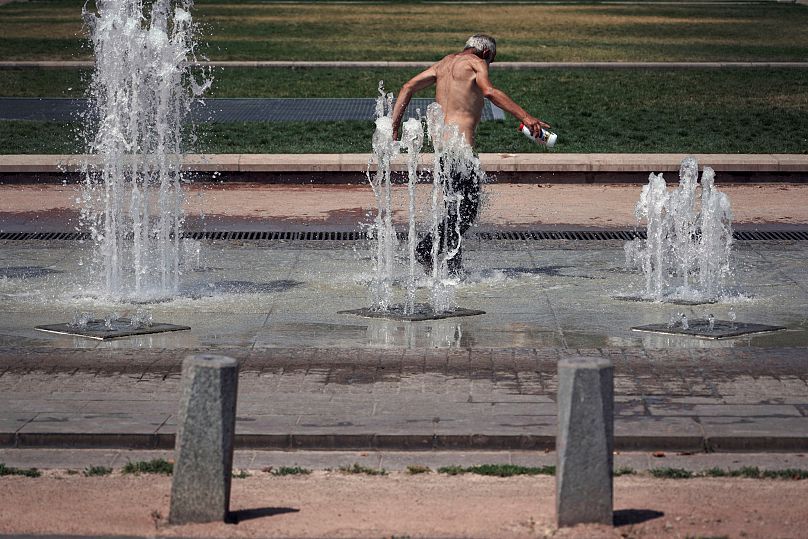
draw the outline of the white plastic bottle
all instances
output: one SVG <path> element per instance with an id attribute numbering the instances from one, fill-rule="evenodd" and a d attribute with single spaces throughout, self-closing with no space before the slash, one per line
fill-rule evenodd
<path id="1" fill-rule="evenodd" d="M 557 134 L 546 130 L 542 128 L 538 137 L 533 136 L 530 129 L 522 123 L 521 123 L 518 128 L 523 134 L 532 140 L 537 143 L 545 144 L 549 148 L 553 148 L 557 140 Z"/>

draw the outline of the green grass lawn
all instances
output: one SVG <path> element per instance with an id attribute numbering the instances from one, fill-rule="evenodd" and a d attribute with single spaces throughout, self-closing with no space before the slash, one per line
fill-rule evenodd
<path id="1" fill-rule="evenodd" d="M 552 124 L 561 137 L 554 152 L 638 152 L 805 153 L 808 149 L 808 78 L 802 70 L 723 69 L 717 70 L 614 70 L 604 71 L 555 69 L 523 71 L 496 70 L 491 79 L 526 109 Z M 373 122 L 346 122 L 288 122 L 225 124 L 202 124 L 196 129 L 200 139 L 196 151 L 231 153 L 292 153 L 369 152 Z M 416 71 L 403 69 L 344 70 L 328 69 L 234 69 L 217 71 L 213 97 L 374 97 L 378 80 L 385 79 L 387 88 L 394 91 Z M 70 126 L 25 122 L 1 122 L 0 127 L 0 153 L 69 153 L 82 151 Z M 477 148 L 483 152 L 532 152 L 540 150 L 515 131 L 516 121 L 510 118 L 503 122 L 481 122 Z M 33 82 L 29 71 L 20 71 L 17 83 L 8 76 L 0 86 L 0 95 L 14 94 L 13 87 L 41 88 L 27 95 L 61 95 L 81 92 L 81 74 L 73 72 L 74 79 Z M 64 71 L 34 71 L 49 78 L 53 72 L 64 78 Z"/>
<path id="2" fill-rule="evenodd" d="M 786 4 L 702 5 L 510 4 L 462 5 L 398 2 L 360 4 L 308 3 L 258 3 L 197 0 L 196 17 L 206 36 L 203 48 L 211 59 L 296 60 L 431 60 L 458 49 L 468 34 L 484 29 L 499 37 L 499 60 L 808 60 L 808 6 Z M 623 71 L 549 70 L 515 71 L 497 69 L 495 64 L 491 79 L 530 112 L 551 123 L 560 135 L 557 152 L 806 152 L 808 146 L 808 77 L 804 70 L 639 70 Z M 374 97 L 379 79 L 395 92 L 417 69 L 297 69 L 216 69 L 212 97 Z M 369 122 L 204 124 L 197 127 L 196 151 L 217 152 L 369 152 L 373 123 Z M 92 53 L 83 42 L 80 15 L 82 0 L 33 0 L 0 6 L 4 29 L 0 41 L 0 59 L 90 58 Z M 0 122 L 0 153 L 71 153 L 83 150 L 75 134 L 78 126 L 25 122 Z M 83 96 L 89 77 L 89 71 L 30 69 L 0 71 L 0 96 Z M 515 131 L 515 120 L 483 123 L 479 129 L 478 150 L 485 152 L 527 152 L 540 150 Z"/>
<path id="3" fill-rule="evenodd" d="M 500 61 L 695 61 L 728 60 L 808 61 L 808 6 L 774 3 L 737 5 L 695 4 L 616 5 L 575 3 L 565 4 L 473 4 L 457 5 L 422 2 L 336 3 L 286 3 L 197 0 L 194 15 L 202 27 L 201 52 L 215 60 L 434 60 L 461 47 L 468 35 L 483 31 L 498 37 Z M 92 57 L 86 44 L 80 14 L 84 0 L 32 0 L 0 6 L 3 31 L 0 40 L 0 60 L 73 59 Z"/>

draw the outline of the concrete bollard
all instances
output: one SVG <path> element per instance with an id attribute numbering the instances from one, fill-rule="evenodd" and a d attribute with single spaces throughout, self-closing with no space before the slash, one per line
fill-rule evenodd
<path id="1" fill-rule="evenodd" d="M 175 447 L 175 460 L 170 501 L 169 522 L 175 524 L 226 521 L 228 517 L 234 444 L 238 373 L 238 362 L 233 358 L 209 354 L 188 356 L 183 362 L 179 413 Z"/>
<path id="2" fill-rule="evenodd" d="M 561 527 L 592 523 L 613 525 L 613 484 L 612 480 L 613 462 L 613 365 L 609 360 L 601 358 L 572 357 L 563 359 L 558 363 L 558 416 L 556 490 L 557 525 Z"/>

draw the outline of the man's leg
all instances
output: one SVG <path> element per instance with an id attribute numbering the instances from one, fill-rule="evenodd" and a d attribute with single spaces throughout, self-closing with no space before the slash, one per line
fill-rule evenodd
<path id="1" fill-rule="evenodd" d="M 424 269 L 425 273 L 431 274 L 433 269 L 432 250 L 434 241 L 438 241 L 438 254 L 443 253 L 444 241 L 444 232 L 446 225 L 446 218 L 437 226 L 437 237 L 433 238 L 432 232 L 427 232 L 419 242 L 416 247 L 416 260 Z M 444 166 L 445 162 L 442 157 L 439 163 L 441 177 L 445 173 Z"/>
<path id="2" fill-rule="evenodd" d="M 433 239 L 431 234 L 427 233 L 419 242 L 416 247 L 416 260 L 424 269 L 427 274 L 431 274 L 432 270 L 432 253 L 431 255 Z"/>
<path id="3" fill-rule="evenodd" d="M 431 270 L 433 241 L 438 241 L 438 254 L 444 253 L 444 237 L 447 248 L 451 253 L 460 244 L 460 236 L 466 232 L 476 218 L 479 207 L 480 197 L 480 184 L 479 177 L 475 174 L 465 177 L 457 171 L 450 171 L 450 180 L 453 192 L 461 198 L 458 212 L 457 201 L 445 202 L 446 212 L 446 218 L 438 225 L 437 238 L 433 238 L 432 234 L 428 233 L 421 239 L 416 248 L 416 258 L 428 274 Z M 462 269 L 462 247 L 452 258 L 447 261 L 448 268 L 451 274 L 459 274 Z"/>
<path id="4" fill-rule="evenodd" d="M 447 248 L 450 252 L 457 249 L 457 253 L 447 263 L 450 274 L 457 275 L 462 272 L 462 250 L 461 237 L 468 229 L 476 218 L 479 206 L 480 196 L 480 189 L 479 178 L 474 174 L 463 176 L 459 173 L 453 173 L 451 179 L 454 193 L 460 197 L 459 209 L 456 201 L 448 208 L 447 223 Z"/>

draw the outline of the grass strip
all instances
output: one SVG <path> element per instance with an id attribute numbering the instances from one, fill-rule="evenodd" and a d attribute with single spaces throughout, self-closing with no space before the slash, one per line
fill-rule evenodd
<path id="1" fill-rule="evenodd" d="M 269 473 L 274 476 L 304 475 L 310 475 L 312 470 L 296 466 L 292 467 L 285 467 L 273 468 L 269 468 Z"/>
<path id="2" fill-rule="evenodd" d="M 555 475 L 556 467 L 554 466 L 528 467 L 509 464 L 485 464 L 470 467 L 454 466 L 449 466 L 438 468 L 438 473 L 450 475 L 472 474 L 501 477 L 509 477 L 521 475 Z"/>
<path id="3" fill-rule="evenodd" d="M 122 473 L 127 474 L 133 474 L 137 475 L 142 474 L 153 474 L 172 475 L 173 471 L 173 463 L 161 458 L 145 461 L 130 461 L 122 468 Z"/>
<path id="4" fill-rule="evenodd" d="M 772 479 L 795 480 L 801 480 L 808 479 L 808 470 L 790 468 L 778 470 L 761 470 L 757 467 L 743 467 L 736 470 L 723 470 L 719 468 L 710 468 L 701 474 L 708 477 L 737 477 L 757 479 Z"/>
<path id="5" fill-rule="evenodd" d="M 103 466 L 94 466 L 86 468 L 83 472 L 84 477 L 94 477 L 110 475 L 113 471 L 112 468 Z"/>
<path id="6" fill-rule="evenodd" d="M 407 473 L 410 475 L 415 475 L 427 473 L 431 473 L 432 471 L 430 467 L 422 465 L 407 465 Z"/>
<path id="7" fill-rule="evenodd" d="M 38 469 L 34 468 L 23 468 L 7 467 L 4 463 L 0 463 L 0 476 L 22 476 L 26 477 L 35 478 L 39 477 L 43 474 Z"/>
<path id="8" fill-rule="evenodd" d="M 737 469 L 730 470 L 716 467 L 710 468 L 700 472 L 693 472 L 679 468 L 658 468 L 650 469 L 649 472 L 652 476 L 659 478 L 680 479 L 685 479 L 701 477 L 720 478 L 776 479 L 785 480 L 801 480 L 808 479 L 808 470 L 790 468 L 778 470 L 761 470 L 757 467 L 753 466 L 747 466 Z"/>
<path id="9" fill-rule="evenodd" d="M 803 480 L 808 479 L 808 470 L 798 469 L 785 469 L 781 470 L 766 470 L 761 473 L 762 478 L 772 479 L 795 480 Z"/>
<path id="10" fill-rule="evenodd" d="M 484 21 L 485 30 L 498 38 L 499 58 L 504 61 L 618 61 L 803 60 L 808 46 L 808 7 L 800 5 L 775 3 L 735 5 L 676 3 L 660 5 L 547 4 L 543 3 L 460 6 L 449 3 L 414 2 L 342 3 L 264 3 L 216 0 L 195 2 L 194 18 L 201 26 L 200 52 L 216 60 L 433 60 L 442 55 L 459 50 L 469 35 L 481 31 L 480 21 Z M 82 0 L 54 0 L 9 3 L 0 7 L 4 33 L 0 39 L 0 57 L 7 59 L 73 59 L 90 57 L 81 18 Z"/>
<path id="11" fill-rule="evenodd" d="M 649 469 L 650 475 L 656 478 L 671 479 L 688 479 L 692 478 L 696 475 L 688 470 L 680 468 L 664 467 L 659 468 L 653 468 Z"/>
<path id="12" fill-rule="evenodd" d="M 78 124 L 61 123 L 16 121 L 0 121 L 0 154 L 69 154 L 82 153 L 85 145 L 79 142 L 75 134 L 79 128 Z"/>
<path id="13" fill-rule="evenodd" d="M 90 71 L 75 69 L 48 69 L 26 68 L 16 68 L 0 70 L 0 96 L 5 97 L 82 97 L 86 95 L 90 77 Z"/>
<path id="14" fill-rule="evenodd" d="M 352 466 L 347 465 L 338 467 L 338 469 L 341 473 L 350 474 L 362 474 L 372 476 L 384 476 L 389 473 L 384 469 L 372 468 L 361 465 L 355 462 Z"/>
<path id="15" fill-rule="evenodd" d="M 506 70 L 491 69 L 491 81 L 529 110 L 541 107 L 546 112 L 565 108 L 586 109 L 598 104 L 619 106 L 621 102 L 648 106 L 683 100 L 689 104 L 713 103 L 718 95 L 721 101 L 739 106 L 769 102 L 802 109 L 808 106 L 808 86 L 804 70 L 775 68 L 739 68 L 676 70 L 656 69 L 614 70 L 552 69 Z M 340 98 L 376 97 L 378 81 L 384 80 L 386 90 L 396 93 L 407 80 L 418 73 L 419 69 L 405 68 L 264 68 L 227 69 L 220 68 L 213 70 L 213 85 L 205 97 L 228 98 Z M 0 81 L 0 97 L 81 97 L 85 95 L 90 76 L 90 71 L 67 69 L 4 69 Z M 434 97 L 434 91 L 428 89 L 418 93 L 417 97 Z"/>
<path id="16" fill-rule="evenodd" d="M 654 132 L 639 131 L 616 134 L 616 127 L 589 125 L 590 133 L 559 130 L 559 141 L 553 153 L 789 153 L 808 154 L 808 136 L 801 126 L 808 123 L 786 122 L 775 136 L 773 125 L 753 134 L 741 121 L 731 118 L 725 123 L 737 125 L 723 127 L 724 137 L 717 134 L 709 124 L 700 128 L 680 128 L 664 119 L 674 117 L 676 112 L 662 111 L 654 120 L 660 122 Z M 372 122 L 356 121 L 335 122 L 231 123 L 203 124 L 197 126 L 198 141 L 193 147 L 193 153 L 259 153 L 263 154 L 286 153 L 365 153 L 371 151 L 371 140 L 374 127 Z M 71 124 L 7 121 L 0 121 L 0 154 L 67 154 L 82 153 L 83 145 L 71 134 L 78 126 Z M 477 151 L 485 153 L 534 153 L 546 151 L 519 134 L 510 122 L 483 122 L 478 131 Z M 432 151 L 426 145 L 423 152 Z"/>
<path id="17" fill-rule="evenodd" d="M 554 152 L 571 153 L 808 153 L 808 80 L 801 71 L 732 69 L 689 71 L 613 71 L 557 70 L 496 73 L 495 82 L 528 110 L 550 123 L 560 138 Z M 369 153 L 373 126 L 370 120 L 333 122 L 259 122 L 199 124 L 197 131 L 199 138 L 194 150 L 209 153 Z M 332 70 L 250 70 L 228 72 L 219 83 L 219 96 L 232 96 L 249 90 L 270 97 L 339 97 L 374 96 L 378 78 L 385 77 L 385 70 L 373 71 L 360 83 L 351 82 L 351 73 Z M 76 125 L 40 122 L 0 121 L 0 153 L 80 153 L 82 146 Z M 544 151 L 516 132 L 516 121 L 510 120 L 481 122 L 478 132 L 478 152 L 531 152 Z M 390 70 L 396 82 L 387 86 L 397 92 L 398 84 L 413 73 L 405 70 Z M 16 86 L 0 82 L 0 87 L 12 91 Z M 263 79 L 277 73 L 277 83 Z M 49 87 L 46 80 L 40 86 Z"/>

